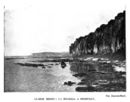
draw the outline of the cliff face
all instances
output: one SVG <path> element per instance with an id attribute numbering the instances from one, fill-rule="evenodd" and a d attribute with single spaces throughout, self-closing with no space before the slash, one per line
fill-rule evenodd
<path id="1" fill-rule="evenodd" d="M 74 55 L 78 55 L 95 54 L 104 54 L 120 52 L 124 54 L 125 56 L 125 10 L 123 13 L 119 13 L 115 18 L 115 19 L 109 21 L 108 24 L 104 24 L 99 27 L 94 31 L 96 32 L 92 32 L 87 35 L 83 37 L 81 37 L 77 39 L 76 40 L 72 45 L 71 43 L 70 50 L 69 48 L 71 54 Z"/>

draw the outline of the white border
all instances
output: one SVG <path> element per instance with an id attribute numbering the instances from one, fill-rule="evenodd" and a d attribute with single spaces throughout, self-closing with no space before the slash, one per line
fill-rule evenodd
<path id="1" fill-rule="evenodd" d="M 3 72 L 4 74 L 4 67 L 3 60 L 4 50 L 3 41 L 4 43 L 3 34 L 3 6 L 0 2 L 0 102 L 32 102 L 37 101 L 33 99 L 36 98 L 45 98 L 49 97 L 54 98 L 62 98 L 66 97 L 67 98 L 71 97 L 78 98 L 76 97 L 83 98 L 90 98 L 94 97 L 96 102 L 130 102 L 129 97 L 130 93 L 129 95 L 130 90 L 128 86 L 130 86 L 129 82 L 130 74 L 130 67 L 129 69 L 130 63 L 129 64 L 130 58 L 129 52 L 130 36 L 130 18 L 129 20 L 130 16 L 129 9 L 130 11 L 128 4 L 129 3 L 127 0 L 126 13 L 126 27 L 127 31 L 126 33 L 127 51 L 127 83 L 127 92 L 95 92 L 93 93 L 89 92 L 85 93 L 69 92 L 31 92 L 23 92 L 5 93 L 3 92 L 4 86 L 3 88 L 4 82 L 4 77 Z M 125 98 L 119 97 L 120 98 L 114 97 L 116 98 L 109 97 L 111 98 L 106 97 L 106 95 L 126 95 L 126 97 Z M 74 102 L 81 102 L 79 101 L 71 101 Z M 84 101 L 80 101 L 83 102 L 87 102 L 86 100 Z M 40 101 L 45 101 L 43 100 L 37 100 Z M 50 102 L 55 102 L 53 101 L 47 101 Z M 89 99 L 88 102 L 90 102 Z M 64 101 L 62 102 L 67 102 L 65 101 Z M 58 102 L 57 100 L 56 102 Z"/>

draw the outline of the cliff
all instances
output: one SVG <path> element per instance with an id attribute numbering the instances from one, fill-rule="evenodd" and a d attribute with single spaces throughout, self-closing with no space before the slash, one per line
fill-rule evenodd
<path id="1" fill-rule="evenodd" d="M 125 11 L 121 13 L 120 13 L 113 19 L 108 22 L 108 24 L 103 24 L 94 31 L 83 37 L 78 38 L 75 42 L 71 44 L 70 49 L 69 47 L 70 54 L 78 56 L 80 55 L 84 55 L 93 54 L 91 55 L 98 54 L 102 55 L 107 54 L 112 54 L 120 52 L 124 57 L 125 55 L 125 46 L 126 48 L 125 39 Z"/>

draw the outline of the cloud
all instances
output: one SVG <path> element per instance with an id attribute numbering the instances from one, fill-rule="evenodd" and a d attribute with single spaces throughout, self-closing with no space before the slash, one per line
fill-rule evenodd
<path id="1" fill-rule="evenodd" d="M 71 43 L 77 38 L 81 36 L 87 35 L 90 32 L 95 30 L 100 24 L 105 23 L 115 16 L 118 12 L 122 12 L 124 8 L 124 4 L 120 2 L 119 1 L 117 5 L 117 0 L 114 0 L 114 3 L 110 0 L 107 3 L 103 1 L 99 2 L 91 0 L 92 1 L 80 0 L 62 0 L 64 1 L 58 0 L 19 0 L 6 0 L 5 10 L 5 29 L 6 27 L 5 34 L 5 54 L 8 55 L 18 55 L 29 54 L 34 52 L 49 51 L 53 51 L 58 52 L 62 51 L 66 51 L 70 50 L 68 48 Z"/>

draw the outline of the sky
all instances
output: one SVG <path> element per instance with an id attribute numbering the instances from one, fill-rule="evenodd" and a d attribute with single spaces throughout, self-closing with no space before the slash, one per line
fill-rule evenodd
<path id="1" fill-rule="evenodd" d="M 74 42 L 76 38 L 87 35 L 91 32 L 94 32 L 96 28 L 100 26 L 102 24 L 107 24 L 109 20 L 114 19 L 114 18 L 119 12 L 123 12 L 124 9 L 125 11 L 125 4 L 124 0 L 5 0 L 4 3 L 5 6 L 4 11 L 4 18 L 5 24 L 4 22 L 5 30 L 4 32 L 5 36 L 5 54 L 6 56 L 27 55 L 37 52 L 68 52 L 70 44 Z"/>

